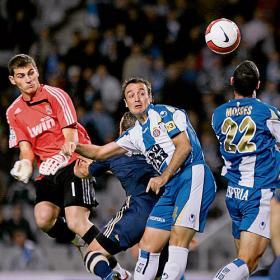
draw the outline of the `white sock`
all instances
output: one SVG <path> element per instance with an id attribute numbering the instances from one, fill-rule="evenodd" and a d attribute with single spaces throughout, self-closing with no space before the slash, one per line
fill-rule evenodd
<path id="1" fill-rule="evenodd" d="M 159 259 L 160 253 L 150 253 L 146 251 L 139 249 L 139 253 L 138 260 L 135 267 L 134 276 L 134 280 L 153 280 L 155 277 L 157 272 L 159 261 Z"/>
<path id="2" fill-rule="evenodd" d="M 186 248 L 175 246 L 169 246 L 169 254 L 168 261 L 165 265 L 162 279 L 165 279 L 180 280 L 181 278 L 184 274 L 186 268 L 189 250 Z"/>
<path id="3" fill-rule="evenodd" d="M 239 259 L 235 259 L 235 260 L 225 266 L 221 269 L 219 271 L 215 276 L 213 279 L 214 280 L 221 280 L 219 279 L 228 280 L 245 280 L 249 278 L 249 270 L 247 265 L 243 260 Z"/>

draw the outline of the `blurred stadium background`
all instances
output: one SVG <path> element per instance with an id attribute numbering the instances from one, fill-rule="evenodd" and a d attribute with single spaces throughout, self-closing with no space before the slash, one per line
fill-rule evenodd
<path id="1" fill-rule="evenodd" d="M 197 246 L 191 253 L 189 258 L 187 279 L 209 279 L 218 268 L 234 257 L 234 246 L 231 236 L 231 227 L 224 203 L 225 183 L 219 176 L 222 163 L 218 153 L 217 143 L 211 129 L 211 114 L 215 107 L 230 98 L 231 90 L 229 84 L 230 75 L 237 64 L 244 59 L 252 59 L 259 67 L 262 79 L 262 85 L 258 93 L 259 98 L 280 108 L 280 62 L 279 58 L 280 42 L 280 1 L 273 0 L 110 0 L 0 0 L 0 168 L 0 280 L 13 279 L 83 280 L 92 279 L 84 270 L 80 256 L 74 247 L 56 242 L 39 231 L 35 225 L 33 215 L 34 191 L 32 182 L 26 185 L 12 179 L 9 175 L 9 171 L 17 157 L 17 152 L 8 150 L 8 129 L 5 116 L 5 112 L 10 103 L 18 96 L 18 92 L 9 85 L 6 66 L 9 58 L 16 53 L 27 53 L 35 57 L 40 71 L 41 82 L 60 87 L 68 92 L 74 101 L 80 122 L 86 127 L 93 141 L 99 144 L 107 143 L 115 138 L 118 130 L 117 126 L 121 115 L 125 110 L 121 95 L 121 81 L 130 76 L 141 76 L 152 81 L 155 102 L 166 103 L 186 109 L 201 141 L 206 158 L 216 177 L 218 186 L 218 194 L 210 212 L 205 234 L 197 236 Z M 220 17 L 229 18 L 237 23 L 242 33 L 242 40 L 240 46 L 233 54 L 222 56 L 209 52 L 204 41 L 204 30 L 209 22 Z M 114 177 L 107 175 L 98 180 L 97 197 L 100 204 L 94 211 L 92 220 L 101 227 L 119 207 L 124 197 L 119 183 Z M 122 265 L 132 271 L 135 260 L 135 249 L 118 255 Z M 269 248 L 262 260 L 260 268 L 267 268 L 273 260 L 273 252 Z"/>

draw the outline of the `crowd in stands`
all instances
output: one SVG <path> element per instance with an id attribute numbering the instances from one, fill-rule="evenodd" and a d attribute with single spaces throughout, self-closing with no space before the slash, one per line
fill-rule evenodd
<path id="1" fill-rule="evenodd" d="M 218 189 L 223 189 L 225 186 L 219 175 L 222 162 L 218 152 L 217 142 L 211 128 L 211 116 L 214 108 L 231 97 L 232 90 L 229 84 L 229 79 L 238 63 L 245 59 L 251 59 L 256 63 L 260 70 L 262 84 L 257 96 L 264 101 L 280 108 L 280 17 L 280 2 L 276 0 L 230 0 L 226 1 L 212 0 L 119 0 L 111 1 L 93 0 L 81 1 L 86 14 L 83 30 L 75 30 L 72 35 L 72 43 L 66 51 L 62 52 L 60 46 L 54 39 L 52 27 L 46 24 L 38 24 L 42 13 L 33 0 L 10 1 L 0 1 L 4 9 L 0 15 L 0 28 L 2 39 L 0 43 L 0 53 L 8 50 L 12 53 L 28 53 L 34 57 L 39 67 L 41 82 L 62 88 L 71 96 L 76 108 L 79 120 L 87 129 L 93 142 L 99 144 L 104 144 L 116 138 L 118 133 L 117 125 L 125 108 L 121 93 L 121 82 L 131 76 L 139 76 L 149 79 L 152 83 L 153 96 L 156 103 L 170 104 L 187 110 L 192 123 L 198 134 L 207 160 L 215 175 L 218 183 Z M 34 201 L 34 191 L 31 183 L 26 185 L 14 181 L 8 174 L 15 160 L 14 152 L 8 149 L 8 129 L 5 112 L 10 103 L 18 96 L 18 92 L 9 84 L 7 68 L 0 56 L 0 205 L 12 205 L 11 218 L 5 218 L 0 210 L 0 241 L 5 242 L 14 242 L 21 233 L 36 244 L 37 240 L 24 217 L 17 217 L 17 213 L 24 204 L 32 205 Z M 241 31 L 241 44 L 235 52 L 225 56 L 215 54 L 207 48 L 204 39 L 204 32 L 208 23 L 219 17 L 228 18 L 236 22 Z"/>

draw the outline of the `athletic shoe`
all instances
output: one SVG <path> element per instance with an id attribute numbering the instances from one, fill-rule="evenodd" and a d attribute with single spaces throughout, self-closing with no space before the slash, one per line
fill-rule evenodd
<path id="1" fill-rule="evenodd" d="M 78 235 L 76 234 L 75 238 L 71 241 L 71 244 L 75 246 L 78 250 L 83 260 L 84 256 L 84 252 L 83 252 L 86 246 L 86 242 Z"/>
<path id="2" fill-rule="evenodd" d="M 114 272 L 111 274 L 111 278 L 107 279 L 110 280 L 121 280 L 121 277 L 119 273 L 118 272 Z"/>

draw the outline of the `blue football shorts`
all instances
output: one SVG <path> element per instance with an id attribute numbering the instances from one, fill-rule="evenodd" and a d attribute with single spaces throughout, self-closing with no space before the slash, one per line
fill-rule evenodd
<path id="1" fill-rule="evenodd" d="M 145 226 L 159 229 L 168 230 L 170 231 L 173 225 L 190 228 L 200 232 L 204 230 L 206 220 L 209 208 L 215 197 L 216 191 L 216 186 L 214 178 L 208 166 L 204 164 L 192 165 L 181 170 L 165 185 L 165 191 L 153 209 Z"/>
<path id="2" fill-rule="evenodd" d="M 228 187 L 226 197 L 226 204 L 230 215 L 232 220 L 232 234 L 235 239 L 239 239 L 241 231 L 246 231 L 254 233 L 264 237 L 269 238 L 270 236 L 270 202 L 272 197 L 274 193 L 274 189 L 266 188 L 268 189 L 259 189 L 244 187 L 237 185 L 229 184 Z"/>

